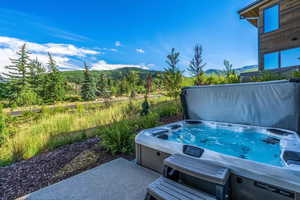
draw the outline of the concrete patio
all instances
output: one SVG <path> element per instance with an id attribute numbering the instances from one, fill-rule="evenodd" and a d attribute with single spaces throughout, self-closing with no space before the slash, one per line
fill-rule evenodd
<path id="1" fill-rule="evenodd" d="M 25 196 L 19 199 L 34 200 L 121 200 L 143 200 L 145 196 L 147 186 L 152 182 L 159 177 L 159 174 L 147 169 L 141 167 L 132 162 L 126 160 L 122 158 L 120 158 L 110 162 L 60 182 Z"/>

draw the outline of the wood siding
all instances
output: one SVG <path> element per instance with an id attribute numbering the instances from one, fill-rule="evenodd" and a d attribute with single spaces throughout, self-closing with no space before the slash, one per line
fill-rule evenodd
<path id="1" fill-rule="evenodd" d="M 264 62 L 264 54 L 293 48 L 300 47 L 300 0 L 274 0 L 261 7 L 259 12 L 260 14 L 260 21 L 259 30 L 260 34 L 259 41 L 259 62 L 260 70 L 263 70 Z M 271 6 L 275 4 L 280 4 L 280 28 L 274 32 L 264 33 L 264 20 L 263 12 L 264 14 L 264 9 Z"/>

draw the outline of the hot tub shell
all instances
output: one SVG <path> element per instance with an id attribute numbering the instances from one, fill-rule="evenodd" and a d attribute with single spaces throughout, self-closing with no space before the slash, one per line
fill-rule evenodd
<path id="1" fill-rule="evenodd" d="M 299 139 L 298 135 L 300 127 L 299 119 L 300 113 L 300 84 L 298 80 L 291 81 L 275 81 L 259 83 L 251 83 L 209 86 L 191 87 L 183 88 L 181 98 L 183 106 L 185 120 L 199 120 L 214 123 L 220 123 L 224 125 L 247 127 L 262 129 L 270 129 L 292 133 L 288 136 L 285 136 L 286 149 L 284 151 L 300 152 Z M 203 155 L 196 159 L 212 161 L 231 170 L 231 199 L 261 199 L 265 198 L 274 199 L 300 199 L 300 168 L 298 164 L 288 165 L 281 167 L 273 166 L 222 154 L 205 149 Z M 145 134 L 149 130 L 144 130 L 137 135 L 136 140 L 136 155 L 137 163 L 143 166 L 162 173 L 163 160 L 170 155 L 176 153 L 183 154 L 182 150 L 183 144 L 172 142 Z M 168 129 L 171 125 L 184 123 L 184 121 L 160 127 Z"/>

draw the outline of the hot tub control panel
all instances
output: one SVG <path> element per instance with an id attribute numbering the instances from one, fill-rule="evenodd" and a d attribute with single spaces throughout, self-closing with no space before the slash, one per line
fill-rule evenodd
<path id="1" fill-rule="evenodd" d="M 183 153 L 187 155 L 199 158 L 201 157 L 204 151 L 204 150 L 198 147 L 188 145 L 184 145 L 183 148 Z"/>

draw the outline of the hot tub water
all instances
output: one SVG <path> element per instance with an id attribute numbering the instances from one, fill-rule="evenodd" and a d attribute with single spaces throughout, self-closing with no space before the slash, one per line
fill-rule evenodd
<path id="1" fill-rule="evenodd" d="M 215 126 L 204 124 L 184 124 L 182 128 L 172 132 L 169 137 L 168 140 L 185 144 L 192 145 L 200 147 L 224 154 L 267 164 L 278 166 L 282 166 L 284 165 L 280 157 L 281 153 L 280 141 L 280 137 L 257 132 L 257 129 L 237 128 L 221 126 Z"/>

